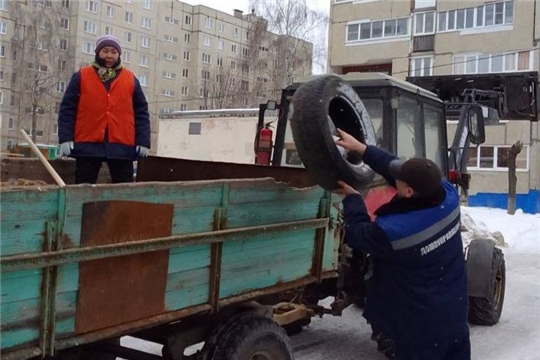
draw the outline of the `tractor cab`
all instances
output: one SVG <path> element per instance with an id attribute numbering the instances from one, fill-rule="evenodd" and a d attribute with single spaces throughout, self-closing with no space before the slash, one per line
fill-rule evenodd
<path id="1" fill-rule="evenodd" d="M 455 178 L 448 173 L 453 169 L 457 170 L 455 159 L 449 158 L 445 113 L 446 104 L 433 93 L 408 82 L 381 73 L 350 73 L 341 77 L 356 91 L 367 111 L 376 134 L 376 145 L 404 159 L 415 157 L 426 157 L 436 162 L 447 177 Z M 289 121 L 293 112 L 292 96 L 302 83 L 294 83 L 283 90 L 280 103 L 271 102 L 261 105 L 260 113 L 263 114 L 267 107 L 279 109 L 279 113 L 270 166 L 302 166 L 302 162 L 296 150 Z M 471 142 L 475 144 L 482 142 L 484 125 L 482 109 L 473 103 L 462 107 L 461 120 L 464 124 L 462 136 L 467 142 L 462 144 L 462 148 L 468 147 Z M 266 126 L 259 117 L 259 130 Z"/>

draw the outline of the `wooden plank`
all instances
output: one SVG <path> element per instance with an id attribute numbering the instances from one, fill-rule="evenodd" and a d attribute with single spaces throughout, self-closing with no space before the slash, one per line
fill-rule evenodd
<path id="1" fill-rule="evenodd" d="M 67 197 L 69 201 L 66 205 L 67 211 L 67 217 L 77 217 L 82 215 L 82 205 L 86 202 L 116 200 L 135 200 L 151 203 L 162 203 L 173 204 L 177 208 L 188 208 L 210 206 L 218 206 L 221 202 L 221 182 L 189 182 L 187 183 L 137 183 L 102 185 L 80 185 L 67 188 Z"/>
<path id="2" fill-rule="evenodd" d="M 168 291 L 165 296 L 166 302 L 166 311 L 173 311 L 196 305 L 204 304 L 208 302 L 209 294 L 209 288 L 208 284 L 201 284 L 190 288 L 189 291 L 184 290 Z"/>
<path id="3" fill-rule="evenodd" d="M 295 200 L 280 202 L 269 202 L 262 206 L 256 203 L 237 205 L 229 205 L 228 212 L 227 227 L 230 228 L 255 226 L 260 225 L 284 222 L 296 221 L 316 218 L 319 210 L 319 199 L 306 199 L 305 201 L 299 202 Z"/>
<path id="4" fill-rule="evenodd" d="M 41 293 L 42 275 L 42 269 L 31 269 L 4 273 L 2 275 L 1 298 L 2 306 L 6 303 L 35 298 L 39 298 Z"/>
<path id="5" fill-rule="evenodd" d="M 303 230 L 284 233 L 268 234 L 262 234 L 249 240 L 228 242 L 224 246 L 226 249 L 221 260 L 225 262 L 229 262 L 231 257 L 239 257 L 243 259 L 249 251 L 249 256 L 254 253 L 260 252 L 264 253 L 273 252 L 278 252 L 287 251 L 283 249 L 294 248 L 298 246 L 312 248 L 314 247 L 315 239 L 315 230 L 307 229 L 308 230 Z M 240 252 L 242 254 L 236 254 Z"/>
<path id="6" fill-rule="evenodd" d="M 22 345 L 24 344 L 28 346 L 38 345 L 38 341 L 39 331 L 37 326 L 33 328 L 18 328 L 2 332 L 2 336 L 0 338 L 0 347 L 3 353 L 8 349 L 13 347 Z"/>
<path id="7" fill-rule="evenodd" d="M 224 273 L 222 277 L 222 286 L 220 289 L 220 299 L 226 298 L 230 296 L 236 295 L 247 292 L 251 290 L 259 289 L 298 279 L 303 277 L 309 275 L 311 266 L 311 261 L 302 262 L 291 264 L 283 264 L 279 266 L 273 266 L 258 272 L 249 273 L 245 276 L 239 276 L 237 272 L 233 278 L 233 276 L 229 277 Z"/>
<path id="8" fill-rule="evenodd" d="M 170 252 L 168 273 L 170 278 L 171 274 L 199 268 L 210 266 L 210 244 L 205 245 L 200 245 L 171 249 Z"/>
<path id="9" fill-rule="evenodd" d="M 183 290 L 189 292 L 191 287 L 198 285 L 204 284 L 208 284 L 209 270 L 208 266 L 202 268 L 189 270 L 171 274 L 168 275 L 167 280 L 167 284 L 166 291 Z"/>
<path id="10" fill-rule="evenodd" d="M 79 282 L 79 263 L 74 263 L 72 264 L 62 265 L 58 267 L 57 292 L 58 294 L 71 292 L 75 292 L 78 290 Z"/>
<path id="11" fill-rule="evenodd" d="M 76 333 L 80 334 L 160 314 L 165 308 L 165 293 L 169 254 L 168 250 L 84 262 L 80 264 L 80 287 L 76 315 Z M 131 242 L 157 237 L 171 236 L 172 219 L 174 208 L 172 204 L 158 204 L 130 201 L 102 201 L 84 204 L 81 237 L 81 244 L 86 247 L 109 244 Z"/>
<path id="12" fill-rule="evenodd" d="M 42 219 L 32 219 L 30 220 L 24 220 L 4 221 L 0 222 L 0 230 L 1 236 L 0 249 L 0 253 L 4 256 L 37 252 L 41 252 L 43 250 L 46 231 L 46 220 Z M 1 205 L 4 207 L 7 205 L 3 204 Z"/>
<path id="13" fill-rule="evenodd" d="M 2 204 L 2 211 L 0 211 L 0 222 L 12 221 L 35 220 L 52 220 L 56 219 L 58 206 L 58 188 L 54 187 L 49 187 L 39 188 L 29 187 L 16 190 L 8 191 L 0 190 L 0 201 Z"/>
<path id="14" fill-rule="evenodd" d="M 254 272 L 258 272 L 266 269 L 270 269 L 276 266 L 287 266 L 299 263 L 303 263 L 307 262 L 311 266 L 312 259 L 309 255 L 313 255 L 313 247 L 301 247 L 299 248 L 293 249 L 281 252 L 253 254 L 243 260 L 237 258 L 233 261 L 222 264 L 222 272 L 224 277 L 228 278 L 236 276 L 244 276 L 249 277 L 249 273 Z"/>
<path id="15" fill-rule="evenodd" d="M 294 200 L 299 201 L 310 199 L 324 198 L 325 190 L 318 186 L 306 188 L 292 188 L 283 183 L 277 183 L 272 179 L 265 179 L 267 180 L 236 182 L 231 182 L 230 189 L 229 204 L 257 203 L 272 202 L 281 202 Z"/>

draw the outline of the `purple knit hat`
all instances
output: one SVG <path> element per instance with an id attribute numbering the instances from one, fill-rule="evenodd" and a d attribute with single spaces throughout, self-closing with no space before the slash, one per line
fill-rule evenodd
<path id="1" fill-rule="evenodd" d="M 111 46 L 115 48 L 121 56 L 122 51 L 120 40 L 114 36 L 110 35 L 104 35 L 100 37 L 99 37 L 96 42 L 95 53 L 99 55 L 100 50 L 107 46 Z"/>

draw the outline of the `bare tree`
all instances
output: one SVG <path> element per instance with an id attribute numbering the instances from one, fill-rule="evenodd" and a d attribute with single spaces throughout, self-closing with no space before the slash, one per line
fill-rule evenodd
<path id="1" fill-rule="evenodd" d="M 515 214 L 515 208 L 517 187 L 516 166 L 516 159 L 518 155 L 523 149 L 523 143 L 519 141 L 512 145 L 509 151 L 508 156 L 508 173 L 509 185 L 508 202 L 507 213 L 513 215 Z"/>
<path id="2" fill-rule="evenodd" d="M 280 80 L 279 85 L 283 87 L 291 83 L 301 77 L 311 73 L 312 61 L 324 67 L 326 50 L 325 37 L 321 36 L 321 31 L 326 32 L 329 20 L 326 14 L 310 8 L 307 4 L 307 0 L 250 0 L 250 7 L 260 16 L 268 20 L 268 30 L 276 35 L 268 40 L 274 55 L 270 70 L 272 76 L 277 76 Z"/>
<path id="3" fill-rule="evenodd" d="M 64 21 L 63 27 L 69 26 L 69 15 L 66 8 L 62 7 L 60 1 L 31 0 L 27 2 L 13 2 L 14 34 L 11 41 L 13 61 L 12 74 L 12 90 L 18 101 L 19 111 L 17 125 L 17 130 L 23 128 L 30 131 L 32 140 L 36 142 L 38 136 L 43 137 L 50 143 L 51 124 L 56 123 L 57 105 L 66 86 L 66 82 L 60 82 L 61 75 L 67 71 L 68 45 L 68 36 L 61 37 L 61 22 Z"/>

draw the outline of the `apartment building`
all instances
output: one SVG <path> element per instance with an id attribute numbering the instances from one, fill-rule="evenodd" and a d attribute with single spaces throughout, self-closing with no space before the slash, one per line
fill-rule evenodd
<path id="1" fill-rule="evenodd" d="M 540 6 L 538 1 L 426 0 L 332 0 L 329 36 L 329 70 L 338 74 L 353 72 L 382 72 L 409 81 L 436 93 L 444 100 L 463 100 L 463 91 L 468 88 L 502 91 L 502 99 L 487 99 L 498 109 L 497 101 L 502 101 L 501 120 L 496 124 L 487 126 L 486 144 L 470 150 L 468 168 L 472 176 L 469 204 L 506 208 L 508 188 L 508 153 L 511 145 L 519 140 L 525 145 L 517 160 L 517 207 L 529 212 L 540 212 L 540 135 L 537 106 L 540 27 L 539 14 Z M 450 145 L 456 128 L 456 120 L 448 118 L 448 132 Z"/>
<path id="2" fill-rule="evenodd" d="M 121 39 L 123 48 L 122 58 L 124 65 L 135 73 L 148 99 L 152 125 L 152 141 L 156 150 L 158 115 L 172 111 L 244 107 L 254 107 L 272 97 L 288 82 L 311 75 L 312 44 L 302 40 L 270 33 L 266 21 L 254 13 L 246 14 L 238 10 L 228 14 L 203 6 L 194 6 L 178 1 L 136 0 L 54 0 L 0 0 L 0 95 L 1 151 L 6 151 L 21 141 L 18 129 L 35 130 L 34 137 L 38 143 L 56 144 L 58 107 L 72 73 L 93 61 L 95 41 L 101 34 L 111 34 Z M 283 54 L 284 46 L 294 44 L 295 62 Z"/>

